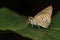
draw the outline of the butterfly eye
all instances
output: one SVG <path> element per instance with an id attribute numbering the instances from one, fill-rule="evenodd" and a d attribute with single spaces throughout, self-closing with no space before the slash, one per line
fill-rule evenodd
<path id="1" fill-rule="evenodd" d="M 29 17 L 30 22 L 33 18 L 34 17 Z"/>

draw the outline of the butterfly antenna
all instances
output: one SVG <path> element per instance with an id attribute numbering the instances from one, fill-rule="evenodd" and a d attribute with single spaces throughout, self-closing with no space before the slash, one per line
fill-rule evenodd
<path id="1" fill-rule="evenodd" d="M 24 26 L 24 28 L 28 26 L 27 25 L 31 22 L 27 22 Z"/>
<path id="2" fill-rule="evenodd" d="M 25 24 L 24 29 L 30 22 L 31 24 L 31 21 L 33 17 L 30 17 L 28 22 Z"/>
<path id="3" fill-rule="evenodd" d="M 24 27 L 25 27 L 31 22 L 27 22 L 29 23 L 26 23 Z"/>

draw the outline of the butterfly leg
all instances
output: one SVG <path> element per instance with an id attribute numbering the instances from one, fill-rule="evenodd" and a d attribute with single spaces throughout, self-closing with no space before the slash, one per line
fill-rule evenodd
<path id="1" fill-rule="evenodd" d="M 39 25 L 38 26 L 39 31 L 41 29 Z"/>
<path id="2" fill-rule="evenodd" d="M 32 23 L 32 27 L 33 29 L 33 25 Z"/>

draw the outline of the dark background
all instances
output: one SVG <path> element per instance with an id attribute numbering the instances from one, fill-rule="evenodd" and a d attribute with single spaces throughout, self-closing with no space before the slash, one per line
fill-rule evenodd
<path id="1" fill-rule="evenodd" d="M 58 11 L 60 11 L 60 1 L 58 0 L 0 0 L 0 8 L 5 7 L 6 7 L 12 10 L 13 11 L 17 12 L 19 14 L 26 16 L 34 16 L 39 12 L 48 6 L 51 5 L 53 6 L 53 17 L 56 13 L 57 14 Z M 10 39 L 11 40 L 32 40 L 29 38 L 23 37 L 20 35 L 12 31 L 0 31 L 0 40 L 1 40 L 1 38 L 8 40 Z"/>
<path id="2" fill-rule="evenodd" d="M 1 1 L 0 2 L 1 4 L 0 5 L 1 7 L 5 7 L 9 8 L 14 11 L 20 14 L 27 16 L 34 16 L 35 15 L 42 10 L 48 6 L 51 5 L 53 6 L 53 15 L 56 14 L 57 10 L 58 12 L 60 8 L 60 4 L 59 6 L 60 2 L 59 0 L 3 0 Z"/>

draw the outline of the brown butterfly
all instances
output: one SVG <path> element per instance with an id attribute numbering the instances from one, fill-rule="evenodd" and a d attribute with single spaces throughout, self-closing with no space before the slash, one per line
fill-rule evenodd
<path id="1" fill-rule="evenodd" d="M 32 25 L 37 25 L 38 27 L 41 26 L 44 28 L 48 28 L 48 26 L 49 26 L 51 22 L 52 10 L 52 6 L 48 6 L 48 7 L 44 9 L 40 12 L 34 17 L 29 17 L 29 20 Z"/>

